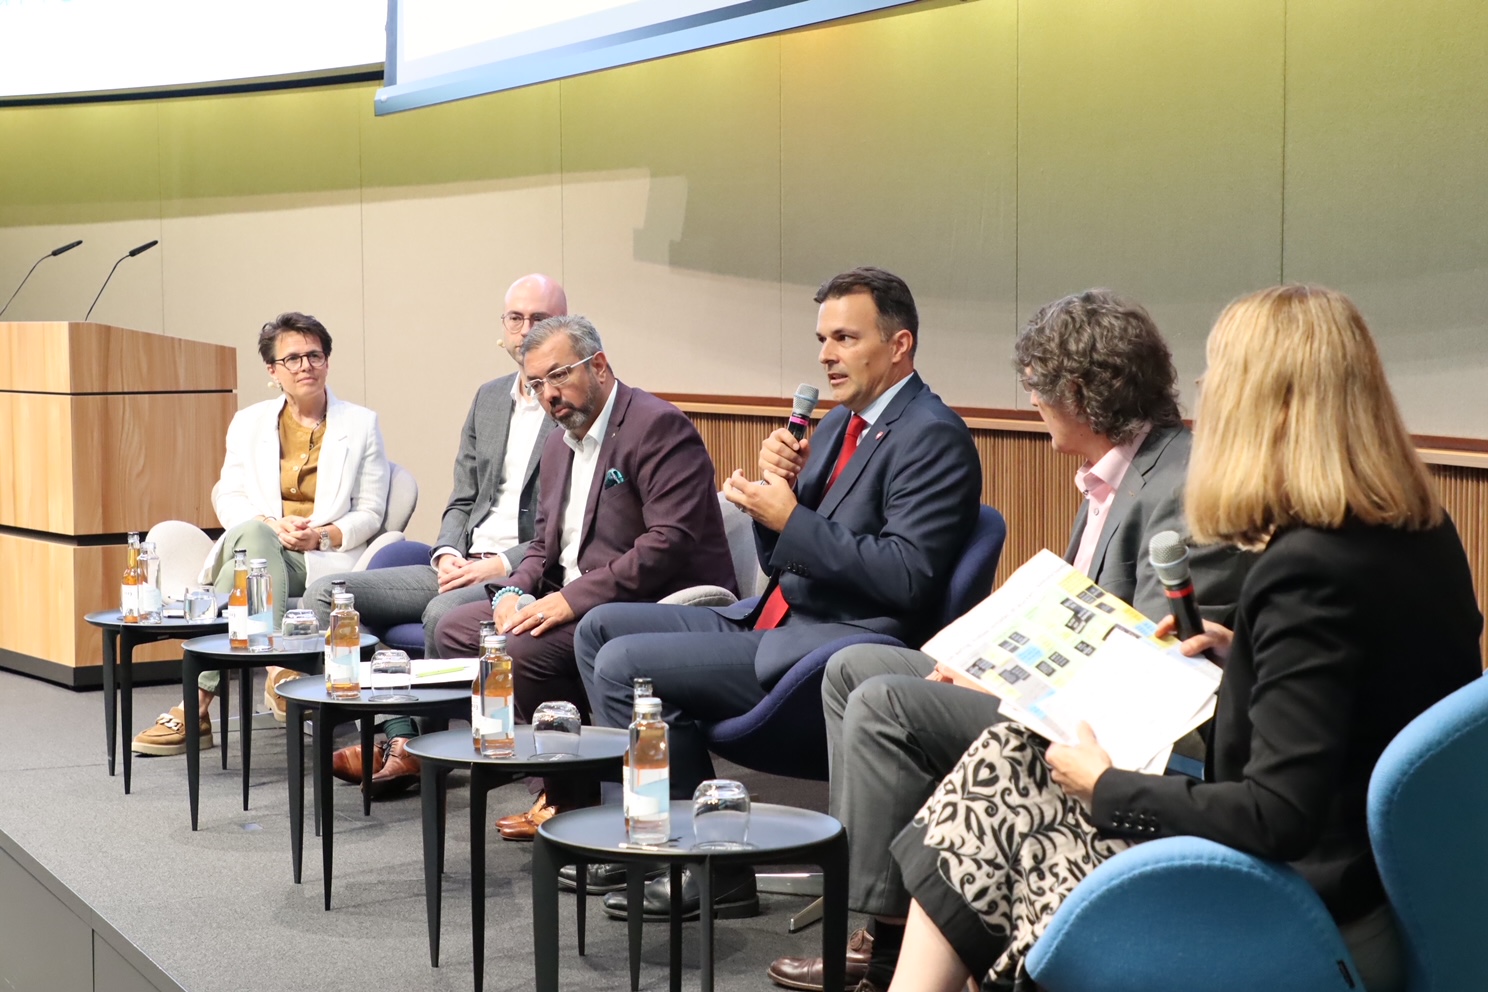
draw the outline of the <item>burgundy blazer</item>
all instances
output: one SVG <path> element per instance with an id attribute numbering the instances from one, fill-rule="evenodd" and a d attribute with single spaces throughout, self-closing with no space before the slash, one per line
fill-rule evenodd
<path id="1" fill-rule="evenodd" d="M 694 425 L 675 405 L 616 381 L 614 404 L 588 498 L 578 558 L 581 575 L 565 588 L 559 563 L 564 502 L 568 492 L 573 456 L 559 428 L 546 438 L 540 469 L 540 498 L 532 543 L 507 583 L 539 596 L 560 590 L 579 618 L 599 604 L 611 602 L 651 602 L 695 584 L 717 585 L 738 593 L 717 495 L 714 466 Z M 606 485 L 616 469 L 621 480 Z"/>

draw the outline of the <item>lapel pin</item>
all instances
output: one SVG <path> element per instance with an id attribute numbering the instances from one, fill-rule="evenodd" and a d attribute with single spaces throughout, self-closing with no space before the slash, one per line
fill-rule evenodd
<path id="1" fill-rule="evenodd" d="M 875 436 L 874 441 L 879 440 L 884 436 L 885 432 L 880 430 Z"/>

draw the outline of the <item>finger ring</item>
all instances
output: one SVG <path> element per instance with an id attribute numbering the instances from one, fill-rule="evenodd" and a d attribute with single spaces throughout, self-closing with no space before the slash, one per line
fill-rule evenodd
<path id="1" fill-rule="evenodd" d="M 540 611 L 537 615 L 538 621 L 545 621 L 545 614 Z"/>

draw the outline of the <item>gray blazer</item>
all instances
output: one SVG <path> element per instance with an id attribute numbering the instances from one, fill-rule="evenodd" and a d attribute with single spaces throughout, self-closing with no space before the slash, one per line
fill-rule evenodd
<path id="1" fill-rule="evenodd" d="M 1091 578 L 1106 591 L 1127 602 L 1150 619 L 1159 620 L 1170 613 L 1168 602 L 1148 556 L 1149 537 L 1166 529 L 1188 535 L 1181 500 L 1192 442 L 1191 432 L 1184 426 L 1154 429 L 1139 448 L 1113 502 L 1091 564 Z M 1228 546 L 1210 546 L 1191 549 L 1190 560 L 1196 599 L 1203 616 L 1233 629 L 1240 588 L 1255 556 Z M 1072 562 L 1087 520 L 1088 503 L 1081 506 L 1074 523 L 1065 559 Z"/>
<path id="2" fill-rule="evenodd" d="M 459 450 L 454 465 L 453 488 L 443 515 L 440 532 L 434 548 L 453 547 L 468 554 L 474 529 L 484 520 L 494 506 L 502 481 L 509 427 L 514 406 L 511 391 L 518 374 L 514 372 L 484 384 L 478 390 L 463 428 Z M 524 558 L 533 535 L 540 488 L 538 469 L 546 436 L 558 425 L 550 418 L 545 417 L 526 465 L 518 521 L 519 545 L 504 550 L 513 572 Z"/>

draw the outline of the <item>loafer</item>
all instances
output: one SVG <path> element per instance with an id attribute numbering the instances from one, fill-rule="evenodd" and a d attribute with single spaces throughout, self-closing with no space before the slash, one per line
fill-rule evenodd
<path id="1" fill-rule="evenodd" d="M 498 824 L 498 831 L 504 840 L 517 841 L 530 841 L 535 837 L 538 827 L 560 811 L 556 806 L 544 804 L 540 807 L 521 815 L 516 823 L 505 826 Z"/>
<path id="2" fill-rule="evenodd" d="M 339 749 L 332 754 L 332 772 L 335 778 L 359 786 L 362 782 L 362 752 L 360 743 Z M 385 746 L 373 746 L 372 766 L 374 775 L 385 765 Z"/>
<path id="3" fill-rule="evenodd" d="M 768 977 L 777 985 L 806 992 L 825 992 L 822 973 L 823 961 L 822 957 L 782 957 L 772 962 L 767 971 Z M 873 939 L 866 929 L 859 928 L 850 935 L 847 947 L 844 975 L 844 988 L 856 990 L 866 979 L 871 954 Z"/>
<path id="4" fill-rule="evenodd" d="M 525 823 L 529 815 L 536 812 L 548 804 L 545 790 L 538 793 L 535 802 L 529 810 L 519 813 L 501 817 L 495 822 L 496 829 L 518 829 Z"/>
<path id="5" fill-rule="evenodd" d="M 403 748 L 404 738 L 396 738 L 386 746 L 383 766 L 373 776 L 366 788 L 371 799 L 379 799 L 402 793 L 410 788 L 419 781 L 421 765 L 418 759 L 406 753 Z"/>
<path id="6" fill-rule="evenodd" d="M 715 870 L 713 882 L 714 918 L 719 919 L 751 918 L 759 914 L 759 901 L 754 872 L 750 867 Z M 646 922 L 667 922 L 670 918 L 670 872 L 665 872 L 658 878 L 646 882 L 643 891 L 642 919 Z M 700 896 L 695 872 L 692 866 L 683 866 L 681 918 L 685 921 L 700 919 Z M 626 891 L 616 891 L 604 896 L 603 911 L 608 917 L 627 920 L 628 900 Z"/>
<path id="7" fill-rule="evenodd" d="M 626 889 L 629 865 L 622 863 L 599 863 L 586 866 L 586 891 L 590 894 L 600 894 Z M 577 891 L 577 866 L 568 865 L 561 868 L 559 872 L 559 889 L 565 891 Z M 649 867 L 643 872 L 647 881 L 665 875 L 666 867 Z"/>

